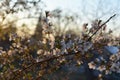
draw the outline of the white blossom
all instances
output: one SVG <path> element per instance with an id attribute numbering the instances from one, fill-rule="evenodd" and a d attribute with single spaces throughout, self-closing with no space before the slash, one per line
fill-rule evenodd
<path id="1" fill-rule="evenodd" d="M 42 48 L 41 50 L 40 48 L 37 52 L 38 55 L 42 54 L 43 52 Z"/>
<path id="2" fill-rule="evenodd" d="M 89 68 L 92 69 L 96 69 L 96 64 L 93 62 L 89 62 L 91 63 L 88 63 Z"/>
<path id="3" fill-rule="evenodd" d="M 102 72 L 106 70 L 106 69 L 105 65 L 102 65 L 98 67 L 97 70 L 101 71 Z"/>

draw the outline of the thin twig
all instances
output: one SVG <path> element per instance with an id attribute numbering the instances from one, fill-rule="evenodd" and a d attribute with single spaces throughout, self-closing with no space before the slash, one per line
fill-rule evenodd
<path id="1" fill-rule="evenodd" d="M 38 65 L 36 64 L 41 64 L 45 62 L 50 62 L 48 61 L 54 60 L 60 58 L 64 56 L 67 56 L 79 54 L 80 51 L 76 52 L 72 52 L 68 54 L 63 54 L 56 56 L 52 56 L 54 57 L 47 58 L 41 61 L 33 63 L 29 65 L 25 68 L 22 69 L 19 73 L 20 74 L 18 74 L 11 79 L 14 80 L 22 75 L 23 71 L 24 73 L 25 71 L 33 66 Z M 14 73 L 17 72 L 16 70 Z"/>
<path id="2" fill-rule="evenodd" d="M 91 40 L 94 35 L 107 23 L 114 17 L 117 15 L 115 14 L 112 16 L 111 16 L 108 20 L 98 27 L 98 28 L 87 40 L 87 41 Z"/>

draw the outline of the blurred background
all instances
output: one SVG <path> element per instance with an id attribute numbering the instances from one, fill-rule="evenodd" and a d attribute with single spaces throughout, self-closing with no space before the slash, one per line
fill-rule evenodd
<path id="1" fill-rule="evenodd" d="M 81 30 L 81 27 L 83 23 L 87 23 L 89 24 L 88 26 L 90 29 L 91 25 L 92 21 L 93 21 L 96 19 L 100 19 L 104 21 L 106 21 L 111 15 L 116 14 L 117 14 L 108 24 L 107 22 L 107 27 L 108 29 L 112 29 L 115 36 L 118 36 L 120 33 L 120 22 L 119 24 L 120 16 L 120 1 L 118 0 L 73 0 L 50 0 L 0 0 L 0 31 L 3 33 L 11 31 L 16 31 L 19 35 L 26 36 L 26 35 L 29 36 L 37 34 L 40 32 L 40 22 L 45 16 L 45 11 L 50 11 L 52 14 L 52 18 L 53 22 L 56 32 L 63 33 L 68 30 L 74 30 L 78 35 Z M 7 30 L 2 32 L 3 29 L 7 29 Z M 10 28 L 15 28 L 11 30 Z M 2 34 L 1 35 L 2 37 Z"/>

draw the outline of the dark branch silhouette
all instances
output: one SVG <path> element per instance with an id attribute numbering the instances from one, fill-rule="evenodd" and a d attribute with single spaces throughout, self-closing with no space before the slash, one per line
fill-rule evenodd
<path id="1" fill-rule="evenodd" d="M 102 25 L 98 26 L 98 28 L 87 40 L 87 41 L 91 40 L 94 35 L 107 23 L 114 17 L 117 15 L 115 13 L 114 15 L 110 17 L 107 21 L 105 21 Z"/>

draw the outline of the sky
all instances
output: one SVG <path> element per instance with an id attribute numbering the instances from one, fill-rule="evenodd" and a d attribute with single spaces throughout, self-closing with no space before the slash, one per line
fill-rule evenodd
<path id="1" fill-rule="evenodd" d="M 100 7 L 107 8 L 112 7 L 116 8 L 117 5 L 117 7 L 120 6 L 120 0 L 42 0 L 44 3 L 45 1 L 45 3 L 47 7 L 46 9 L 51 10 L 58 8 L 65 10 L 68 9 L 72 11 L 80 11 L 78 10 L 84 7 L 82 6 L 86 6 L 86 8 L 87 8 L 91 10 L 91 9 L 95 9 L 96 7 Z M 120 10 L 120 7 L 119 8 Z"/>
<path id="2" fill-rule="evenodd" d="M 82 18 L 84 22 L 88 22 L 92 20 L 92 19 L 96 19 L 96 18 L 104 20 L 104 21 L 114 14 L 118 14 L 117 15 L 114 19 L 110 21 L 108 25 L 111 26 L 108 28 L 114 29 L 117 33 L 119 32 L 120 34 L 120 21 L 119 23 L 120 19 L 120 0 L 42 0 L 45 4 L 46 5 L 45 10 L 47 10 L 51 11 L 58 8 L 64 11 L 68 11 L 69 13 L 72 12 L 79 14 L 81 17 L 82 15 Z"/>
<path id="3" fill-rule="evenodd" d="M 119 23 L 120 19 L 120 0 L 42 0 L 42 2 L 46 5 L 44 9 L 44 10 L 48 10 L 51 11 L 55 9 L 60 9 L 64 12 L 67 12 L 68 14 L 73 13 L 78 14 L 81 21 L 78 22 L 82 25 L 84 23 L 88 23 L 90 24 L 92 20 L 99 19 L 103 19 L 101 20 L 105 21 L 111 16 L 114 14 L 116 14 L 118 15 L 114 18 L 107 24 L 109 29 L 115 30 L 113 31 L 117 33 L 114 34 L 118 34 L 119 33 L 120 35 L 120 21 Z M 20 17 L 23 16 L 25 16 L 24 12 Z M 16 0 L 12 0 L 14 1 Z M 26 14 L 27 16 L 27 13 Z"/>

